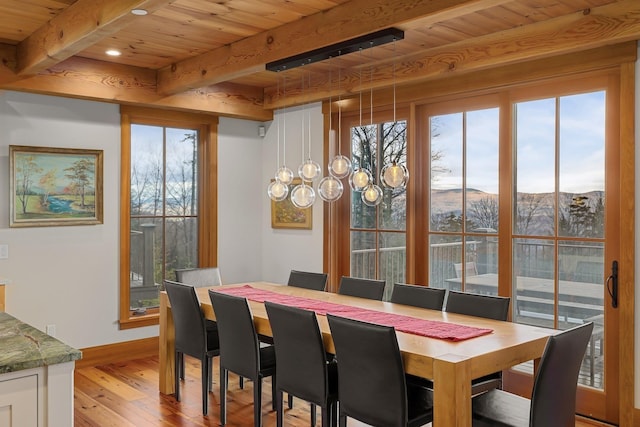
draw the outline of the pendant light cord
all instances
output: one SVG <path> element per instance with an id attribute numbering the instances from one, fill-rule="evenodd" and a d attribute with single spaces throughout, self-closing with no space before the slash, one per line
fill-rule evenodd
<path id="1" fill-rule="evenodd" d="M 396 40 L 394 37 L 393 42 L 394 57 L 393 64 L 393 69 L 392 73 L 393 83 L 393 113 L 394 127 L 397 121 L 396 118 L 396 61 L 397 57 L 396 46 Z"/>
<path id="2" fill-rule="evenodd" d="M 277 116 L 277 167 L 279 170 L 280 166 L 280 127 L 281 113 L 278 113 Z M 278 74 L 277 83 L 277 92 L 279 95 L 280 91 L 280 78 Z"/>
<path id="3" fill-rule="evenodd" d="M 301 158 L 303 164 L 305 161 L 304 150 L 305 152 L 305 117 L 306 109 L 303 105 L 301 113 L 302 115 L 301 138 Z M 305 83 L 304 72 L 302 72 L 301 77 L 301 92 L 302 98 L 304 98 L 305 92 Z"/>
<path id="4" fill-rule="evenodd" d="M 359 83 L 360 87 L 359 92 L 359 127 L 363 128 L 362 127 L 362 66 L 360 66 L 359 71 Z M 362 63 L 363 61 L 362 48 L 360 47 L 359 51 L 360 55 L 360 59 Z"/>
<path id="5" fill-rule="evenodd" d="M 283 108 L 282 114 L 283 118 L 283 166 L 286 166 L 286 113 L 286 109 L 284 106 Z M 286 76 L 287 75 L 283 76 L 283 98 L 286 99 Z"/>
<path id="6" fill-rule="evenodd" d="M 341 101 L 341 69 L 339 64 L 338 69 L 338 122 L 339 120 L 338 127 L 338 155 L 342 155 L 341 148 L 341 112 L 342 108 Z M 340 50 L 338 53 L 338 57 L 340 58 L 341 52 Z"/>
<path id="7" fill-rule="evenodd" d="M 311 160 L 311 111 L 309 108 L 308 115 L 308 123 L 307 127 L 308 133 L 308 159 Z M 308 86 L 309 94 L 311 91 L 311 73 L 309 70 L 308 77 Z"/>
<path id="8" fill-rule="evenodd" d="M 370 62 L 370 125 L 373 126 L 373 66 L 373 62 Z"/>
<path id="9" fill-rule="evenodd" d="M 331 152 L 336 149 L 333 147 L 331 135 L 332 129 L 332 66 L 331 61 L 332 63 L 332 58 L 330 55 L 329 60 L 329 89 L 330 96 L 329 99 L 329 125 L 328 136 L 329 148 L 330 152 L 328 157 L 332 159 Z"/>

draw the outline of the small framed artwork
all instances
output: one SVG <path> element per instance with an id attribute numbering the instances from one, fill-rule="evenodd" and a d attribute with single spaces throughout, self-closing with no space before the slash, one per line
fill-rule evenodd
<path id="1" fill-rule="evenodd" d="M 103 224 L 103 151 L 63 148 L 20 146 L 10 145 L 9 150 L 10 190 L 10 227 L 34 227 Z"/>
<path id="2" fill-rule="evenodd" d="M 289 187 L 289 192 L 286 199 L 278 202 L 271 200 L 271 224 L 272 228 L 285 229 L 312 229 L 312 208 L 299 209 L 291 201 L 291 190 L 297 185 L 301 183 L 300 179 L 296 178 Z"/>

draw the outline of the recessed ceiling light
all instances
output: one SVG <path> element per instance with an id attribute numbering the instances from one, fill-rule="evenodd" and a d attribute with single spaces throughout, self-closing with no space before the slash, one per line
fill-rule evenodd
<path id="1" fill-rule="evenodd" d="M 144 16 L 148 14 L 148 11 L 144 9 L 133 9 L 132 8 L 131 13 L 138 16 Z"/>
<path id="2" fill-rule="evenodd" d="M 109 49 L 111 50 L 107 50 L 105 53 L 110 56 L 120 56 L 121 54 L 121 52 L 117 50 L 113 49 Z"/>

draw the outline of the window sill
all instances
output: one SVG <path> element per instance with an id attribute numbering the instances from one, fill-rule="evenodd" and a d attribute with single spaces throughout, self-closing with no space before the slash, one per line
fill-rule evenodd
<path id="1" fill-rule="evenodd" d="M 156 309 L 155 312 L 144 315 L 135 315 L 134 317 L 132 311 L 129 315 L 133 316 L 127 319 L 121 319 L 119 323 L 120 330 L 157 325 L 159 324 L 159 314 Z"/>

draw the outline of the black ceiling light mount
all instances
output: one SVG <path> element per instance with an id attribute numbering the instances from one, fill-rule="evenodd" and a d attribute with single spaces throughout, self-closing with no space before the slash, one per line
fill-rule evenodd
<path id="1" fill-rule="evenodd" d="M 328 46 L 265 64 L 267 70 L 276 72 L 283 71 L 336 57 L 347 54 L 404 39 L 404 31 L 394 28 L 389 28 L 358 37 Z"/>

